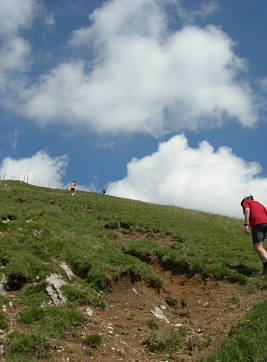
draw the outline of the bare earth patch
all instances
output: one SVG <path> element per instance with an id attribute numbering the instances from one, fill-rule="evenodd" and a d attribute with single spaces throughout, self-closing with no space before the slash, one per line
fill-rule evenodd
<path id="1" fill-rule="evenodd" d="M 98 308 L 93 308 L 93 315 L 87 318 L 80 331 L 82 337 L 69 339 L 56 349 L 49 361 L 56 361 L 156 361 L 164 361 L 168 360 L 169 353 L 152 353 L 145 343 L 151 334 L 147 322 L 153 320 L 157 321 L 164 336 L 168 336 L 172 328 L 185 328 L 186 335 L 179 351 L 171 354 L 178 361 L 184 361 L 195 360 L 201 356 L 207 356 L 216 352 L 234 324 L 243 319 L 254 304 L 266 301 L 266 291 L 250 294 L 246 288 L 239 285 L 209 280 L 203 281 L 200 277 L 196 276 L 190 279 L 183 275 L 172 275 L 170 271 L 165 271 L 158 265 L 154 265 L 154 271 L 165 280 L 165 285 L 159 293 L 142 282 L 132 284 L 129 278 L 125 277 L 118 281 L 106 298 L 107 307 L 105 311 Z M 99 334 L 102 338 L 102 344 L 99 349 L 90 349 L 83 344 L 84 337 L 89 334 Z M 151 312 L 156 305 L 170 323 L 156 318 Z"/>

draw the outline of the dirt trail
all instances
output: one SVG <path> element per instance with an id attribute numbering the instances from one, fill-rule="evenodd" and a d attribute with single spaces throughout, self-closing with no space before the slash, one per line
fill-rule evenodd
<path id="1" fill-rule="evenodd" d="M 112 292 L 107 295 L 106 300 L 107 307 L 105 311 L 97 308 L 93 310 L 93 315 L 89 317 L 80 332 L 84 336 L 88 334 L 98 334 L 102 336 L 102 343 L 101 348 L 92 350 L 92 355 L 88 355 L 88 348 L 82 344 L 83 338 L 72 339 L 65 343 L 64 351 L 60 346 L 53 354 L 50 361 L 118 361 L 167 361 L 170 353 L 152 353 L 146 343 L 152 333 L 148 326 L 147 321 L 157 320 L 163 335 L 167 336 L 173 328 L 185 328 L 186 335 L 179 351 L 171 354 L 178 361 L 186 361 L 195 360 L 201 356 L 206 356 L 217 351 L 229 332 L 232 325 L 243 319 L 254 304 L 267 300 L 267 291 L 249 294 L 247 288 L 234 284 L 209 280 L 204 281 L 198 276 L 189 279 L 184 275 L 174 275 L 169 271 L 164 271 L 160 265 L 154 265 L 152 270 L 165 280 L 165 284 L 160 293 L 148 286 L 143 282 L 138 282 L 133 285 L 128 277 L 121 278 L 114 286 Z M 151 312 L 155 306 L 160 309 L 169 322 L 157 319 Z"/>

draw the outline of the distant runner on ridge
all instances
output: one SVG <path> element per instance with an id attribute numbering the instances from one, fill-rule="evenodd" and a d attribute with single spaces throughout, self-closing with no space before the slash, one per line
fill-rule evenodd
<path id="1" fill-rule="evenodd" d="M 75 187 L 76 189 L 76 184 L 77 184 L 75 180 L 74 180 L 72 184 L 71 185 L 71 192 L 72 196 L 74 196 L 76 192 Z"/>
<path id="2" fill-rule="evenodd" d="M 244 224 L 245 232 L 248 236 L 250 234 L 249 227 L 250 226 L 252 233 L 253 248 L 260 258 L 263 263 L 263 274 L 267 276 L 267 253 L 263 245 L 264 240 L 267 235 L 267 211 L 265 207 L 260 203 L 254 200 L 253 196 L 251 195 L 244 198 L 241 202 L 241 206 L 243 209 L 245 220 Z"/>

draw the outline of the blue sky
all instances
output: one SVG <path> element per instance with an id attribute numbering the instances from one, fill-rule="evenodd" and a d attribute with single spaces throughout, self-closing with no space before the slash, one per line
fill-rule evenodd
<path id="1" fill-rule="evenodd" d="M 267 204 L 267 165 L 266 154 L 267 114 L 266 101 L 267 87 L 266 0 L 205 1 L 187 0 L 112 0 L 108 1 L 66 0 L 8 0 L 0 2 L 0 178 L 27 180 L 33 184 L 51 187 L 68 187 L 75 178 L 79 189 L 100 193 L 105 186 L 107 194 L 162 204 L 172 205 L 237 217 L 241 217 L 240 199 L 251 193 L 261 202 Z"/>

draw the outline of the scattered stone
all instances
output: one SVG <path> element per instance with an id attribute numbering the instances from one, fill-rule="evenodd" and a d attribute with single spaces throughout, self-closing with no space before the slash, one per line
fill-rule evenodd
<path id="1" fill-rule="evenodd" d="M 94 316 L 93 315 L 93 311 L 89 306 L 86 310 L 86 314 L 90 317 Z"/>
<path id="2" fill-rule="evenodd" d="M 55 273 L 53 273 L 48 277 L 46 279 L 46 283 L 47 281 L 48 285 L 46 289 L 47 292 L 51 298 L 51 303 L 57 305 L 61 305 L 66 303 L 66 300 L 62 293 L 60 289 L 62 285 L 65 285 L 66 283 L 61 277 L 61 276 Z"/>
<path id="3" fill-rule="evenodd" d="M 154 305 L 154 309 L 151 310 L 151 313 L 157 318 L 161 320 L 163 320 L 167 323 L 171 323 L 169 321 L 163 313 L 160 308 L 159 308 L 155 306 Z"/>
<path id="4" fill-rule="evenodd" d="M 138 294 L 135 288 L 132 288 L 133 292 L 136 294 Z"/>
<path id="5" fill-rule="evenodd" d="M 120 348 L 116 348 L 116 351 L 118 355 L 124 357 L 125 353 L 124 349 Z"/>
<path id="6" fill-rule="evenodd" d="M 176 325 L 175 323 L 175 328 L 180 328 L 184 325 L 181 323 L 177 323 Z"/>
<path id="7" fill-rule="evenodd" d="M 164 305 L 162 305 L 160 306 L 162 310 L 166 310 L 168 308 Z"/>
<path id="8" fill-rule="evenodd" d="M 3 273 L 0 281 L 0 295 L 4 296 L 6 295 L 5 286 L 7 282 L 6 276 Z"/>
<path id="9" fill-rule="evenodd" d="M 63 269 L 67 276 L 69 280 L 73 280 L 72 279 L 74 275 L 74 274 L 71 269 L 67 266 L 65 262 L 61 262 L 63 263 L 60 263 L 60 267 Z"/>
<path id="10" fill-rule="evenodd" d="M 39 237 L 41 235 L 41 231 L 37 229 L 33 229 L 33 233 L 35 237 Z"/>
<path id="11" fill-rule="evenodd" d="M 202 336 L 197 335 L 193 335 L 188 337 L 187 342 L 188 349 L 194 352 L 201 350 L 209 345 L 209 340 L 206 338 Z"/>
<path id="12" fill-rule="evenodd" d="M 176 298 L 167 297 L 166 299 L 165 297 L 165 300 L 168 306 L 171 307 L 177 307 L 178 303 L 178 299 Z"/>

